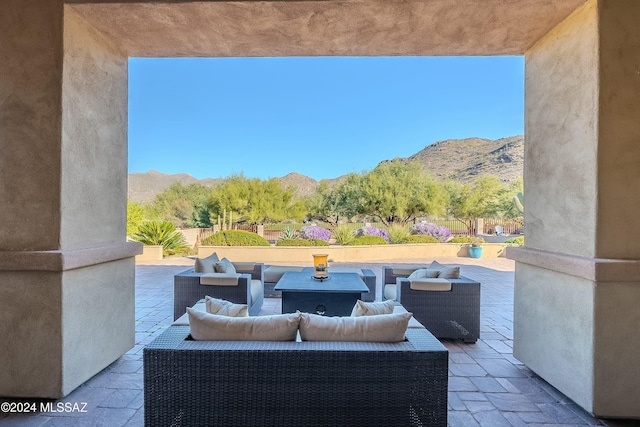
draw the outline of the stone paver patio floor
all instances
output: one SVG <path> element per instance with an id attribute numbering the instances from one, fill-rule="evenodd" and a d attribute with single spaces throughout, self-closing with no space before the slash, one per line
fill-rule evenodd
<path id="1" fill-rule="evenodd" d="M 512 356 L 514 262 L 507 259 L 438 258 L 439 262 L 461 265 L 462 273 L 481 282 L 481 338 L 475 345 L 454 341 L 443 341 L 450 353 L 449 376 L 449 425 L 466 427 L 481 426 L 514 426 L 563 425 L 567 426 L 614 425 L 594 418 Z M 186 258 L 174 258 L 155 263 L 139 263 L 136 267 L 136 345 L 122 357 L 59 402 L 86 403 L 86 412 L 64 413 L 46 412 L 31 414 L 14 414 L 0 413 L 0 426 L 143 426 L 143 410 L 142 349 L 173 321 L 173 275 L 192 265 L 194 260 Z M 377 276 L 377 295 L 380 295 L 382 266 L 392 264 L 416 263 L 416 260 L 395 260 L 391 262 L 346 264 L 332 263 L 336 266 L 356 266 L 373 269 Z M 261 314 L 280 314 L 280 299 L 266 299 Z"/>

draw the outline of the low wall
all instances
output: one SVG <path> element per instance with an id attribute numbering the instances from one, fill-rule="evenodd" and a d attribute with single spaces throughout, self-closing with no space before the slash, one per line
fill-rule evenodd
<path id="1" fill-rule="evenodd" d="M 442 243 L 440 244 L 400 244 L 386 245 L 344 246 L 334 245 L 330 246 L 298 247 L 273 246 L 269 247 L 215 246 L 201 246 L 198 251 L 198 257 L 202 258 L 210 255 L 215 252 L 221 257 L 226 257 L 235 262 L 255 262 L 272 263 L 295 262 L 309 262 L 314 254 L 329 254 L 329 261 L 338 262 L 381 261 L 397 259 L 404 259 L 450 257 L 468 257 L 468 244 L 463 244 Z M 486 243 L 482 245 L 483 249 L 482 257 L 494 258 L 499 257 L 505 257 L 505 250 L 508 245 L 495 243 Z"/>
<path id="2" fill-rule="evenodd" d="M 142 254 L 135 256 L 135 261 L 148 261 L 163 260 L 163 246 L 159 245 L 144 245 Z"/>

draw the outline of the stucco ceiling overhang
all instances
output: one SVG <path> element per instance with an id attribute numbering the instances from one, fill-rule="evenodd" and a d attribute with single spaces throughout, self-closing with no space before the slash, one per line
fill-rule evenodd
<path id="1" fill-rule="evenodd" d="M 158 57 L 300 56 L 489 55 L 521 55 L 537 41 L 587 0 L 351 0 L 325 1 L 197 1 L 148 1 L 68 0 L 67 4 L 96 29 L 112 40 L 129 56 Z"/>

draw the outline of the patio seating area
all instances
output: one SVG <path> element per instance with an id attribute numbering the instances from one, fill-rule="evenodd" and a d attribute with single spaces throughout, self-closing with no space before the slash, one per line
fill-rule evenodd
<path id="1" fill-rule="evenodd" d="M 437 261 L 461 266 L 461 274 L 482 283 L 480 337 L 475 344 L 466 344 L 458 340 L 441 340 L 449 351 L 448 424 L 454 426 L 591 425 L 607 425 L 602 421 L 594 418 L 527 368 L 512 356 L 512 337 L 514 262 L 505 258 L 482 259 L 459 258 L 443 259 Z M 172 324 L 174 316 L 173 293 L 175 275 L 193 265 L 193 259 L 175 258 L 152 263 L 139 263 L 136 267 L 136 345 L 125 355 L 59 402 L 80 404 L 85 411 L 52 411 L 20 414 L 0 413 L 0 424 L 4 426 L 72 426 L 77 425 L 140 426 L 144 424 L 143 403 L 143 348 Z M 371 269 L 377 276 L 376 295 L 381 295 L 383 265 L 416 264 L 416 259 L 390 262 L 361 264 L 331 264 L 337 267 Z M 281 310 L 281 299 L 265 298 L 260 314 L 279 314 Z"/>

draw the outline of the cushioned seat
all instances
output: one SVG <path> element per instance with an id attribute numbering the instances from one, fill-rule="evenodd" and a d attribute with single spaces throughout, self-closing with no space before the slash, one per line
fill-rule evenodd
<path id="1" fill-rule="evenodd" d="M 480 283 L 464 276 L 459 276 L 459 267 L 444 266 L 435 262 L 430 265 L 392 266 L 383 266 L 383 276 L 384 284 L 383 291 L 385 299 L 394 299 L 406 309 L 413 313 L 414 317 L 438 338 L 453 339 L 461 339 L 466 342 L 476 342 L 480 335 Z M 423 277 L 408 279 L 413 274 L 420 269 L 427 270 L 440 270 L 444 277 L 430 278 Z"/>
<path id="2" fill-rule="evenodd" d="M 264 265 L 260 263 L 231 263 L 236 273 L 220 273 L 212 272 L 205 264 L 205 272 L 195 272 L 194 267 L 174 276 L 174 319 L 177 319 L 186 312 L 186 307 L 191 307 L 199 300 L 208 295 L 238 304 L 247 304 L 250 316 L 254 316 L 259 313 L 264 301 L 264 286 L 263 271 Z M 195 264 L 203 264 L 202 259 Z"/>
<path id="3" fill-rule="evenodd" d="M 266 267 L 264 271 L 264 279 L 265 283 L 277 283 L 285 272 L 301 272 L 306 267 L 300 266 L 278 266 L 272 265 Z"/>

